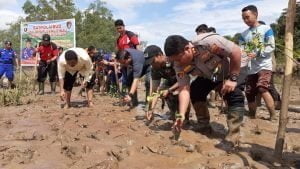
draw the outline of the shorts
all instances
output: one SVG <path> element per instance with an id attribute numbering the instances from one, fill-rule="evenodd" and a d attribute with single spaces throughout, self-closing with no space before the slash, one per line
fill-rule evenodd
<path id="1" fill-rule="evenodd" d="M 268 91 L 270 86 L 272 75 L 272 71 L 270 70 L 262 70 L 255 74 L 249 75 L 248 74 L 246 81 L 246 91 L 245 91 L 247 98 L 248 102 L 253 102 L 255 101 L 255 97 L 257 94 L 259 90 L 257 89 L 262 88 L 266 90 L 264 91 Z"/>
<path id="2" fill-rule="evenodd" d="M 14 77 L 14 68 L 12 64 L 0 64 L 0 79 L 5 73 L 5 75 L 8 79 L 9 81 L 13 81 Z"/>
<path id="3" fill-rule="evenodd" d="M 65 73 L 64 82 L 64 87 L 63 85 L 64 90 L 68 91 L 72 91 L 73 86 L 76 80 L 76 79 L 78 72 L 77 72 L 73 75 L 68 72 Z M 95 83 L 93 83 L 95 82 L 91 80 L 90 82 L 87 82 L 87 87 L 85 88 L 89 89 L 92 89 Z"/>

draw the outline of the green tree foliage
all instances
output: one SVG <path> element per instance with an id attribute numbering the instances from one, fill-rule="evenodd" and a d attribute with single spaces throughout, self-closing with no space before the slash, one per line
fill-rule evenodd
<path id="1" fill-rule="evenodd" d="M 35 5 L 29 0 L 27 0 L 22 7 L 25 14 L 27 15 L 25 19 L 29 22 L 34 21 L 54 20 L 63 19 L 68 19 L 74 17 L 75 11 L 76 13 L 75 5 L 72 0 L 37 0 L 37 4 Z"/>
<path id="2" fill-rule="evenodd" d="M 20 24 L 23 19 L 21 18 L 19 18 L 17 22 L 8 24 L 9 28 L 9 29 L 4 30 L 0 30 L 0 39 L 2 43 L 0 45 L 0 49 L 2 46 L 4 41 L 8 40 L 12 42 L 12 45 L 13 49 L 17 51 L 17 53 L 20 49 L 20 37 L 21 39 L 20 32 Z"/>
<path id="3" fill-rule="evenodd" d="M 76 9 L 75 5 L 73 0 L 37 0 L 35 4 L 31 2 L 33 1 L 27 0 L 23 5 L 22 9 L 26 15 L 24 18 L 20 18 L 17 22 L 11 23 L 9 24 L 9 28 L 5 30 L 0 30 L 0 41 L 8 40 L 12 41 L 15 50 L 20 51 L 20 22 L 29 22 L 49 20 L 53 20 L 75 18 L 76 26 L 76 36 L 77 46 L 83 48 L 93 45 L 98 48 L 102 48 L 108 51 L 113 51 L 115 48 L 116 32 L 115 32 L 113 16 L 111 12 L 105 5 L 105 3 L 100 0 L 97 0 L 89 5 L 89 8 L 83 11 Z"/>
<path id="4" fill-rule="evenodd" d="M 114 21 L 112 18 L 113 16 L 110 10 L 105 7 L 105 3 L 99 0 L 98 0 L 93 3 L 91 3 L 88 9 L 81 13 L 77 12 L 75 16 L 76 20 L 77 32 L 76 30 L 77 36 L 77 42 L 78 46 L 87 47 L 91 45 L 100 48 L 107 50 L 112 51 L 115 49 L 116 34 L 114 25 Z"/>
<path id="5" fill-rule="evenodd" d="M 275 54 L 277 58 L 278 63 L 284 63 L 284 48 L 285 44 L 284 41 L 285 31 L 286 19 L 287 9 L 284 9 L 284 10 L 279 18 L 278 17 L 277 23 L 270 24 L 275 33 L 276 47 Z M 295 23 L 294 38 L 294 57 L 296 58 L 300 58 L 300 2 L 297 2 L 296 13 Z"/>

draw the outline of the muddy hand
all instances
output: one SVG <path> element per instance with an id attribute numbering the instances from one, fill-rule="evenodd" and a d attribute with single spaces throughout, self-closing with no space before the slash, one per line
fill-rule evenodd
<path id="1" fill-rule="evenodd" d="M 234 91 L 235 87 L 237 86 L 237 82 L 232 81 L 230 80 L 226 80 L 223 86 L 222 85 L 221 94 L 224 95 L 233 91 Z"/>
<path id="2" fill-rule="evenodd" d="M 128 95 L 126 95 L 123 99 L 124 102 L 127 103 L 128 103 L 132 100 L 130 96 Z"/>
<path id="3" fill-rule="evenodd" d="M 66 95 L 64 91 L 61 91 L 60 96 L 61 101 L 65 101 L 66 97 Z"/>
<path id="4" fill-rule="evenodd" d="M 183 123 L 182 124 L 182 119 L 176 119 L 175 123 L 173 124 L 172 129 L 178 132 L 181 132 L 182 125 Z"/>
<path id="5" fill-rule="evenodd" d="M 147 111 L 146 113 L 146 117 L 148 121 L 151 121 L 153 118 L 153 111 Z"/>
<path id="6" fill-rule="evenodd" d="M 66 104 L 66 96 L 64 91 L 62 91 L 60 95 L 60 98 L 62 102 L 61 103 L 61 108 L 64 108 Z"/>
<path id="7" fill-rule="evenodd" d="M 247 56 L 251 59 L 255 58 L 256 56 L 256 54 L 254 53 L 248 53 Z"/>
<path id="8" fill-rule="evenodd" d="M 174 124 L 172 128 L 172 132 L 174 136 L 172 137 L 177 141 L 178 141 L 181 133 L 182 123 L 183 125 L 182 120 L 183 119 L 177 119 Z"/>

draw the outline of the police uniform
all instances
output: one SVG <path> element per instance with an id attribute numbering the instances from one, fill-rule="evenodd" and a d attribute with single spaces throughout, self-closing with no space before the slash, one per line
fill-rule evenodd
<path id="1" fill-rule="evenodd" d="M 0 78 L 5 74 L 9 81 L 13 81 L 14 77 L 14 60 L 16 57 L 16 52 L 12 49 L 7 49 L 3 48 L 5 49 L 0 49 Z"/>
<path id="2" fill-rule="evenodd" d="M 44 94 L 44 83 L 47 77 L 47 73 L 48 74 L 50 83 L 51 85 L 51 91 L 54 95 L 55 93 L 55 91 L 57 79 L 57 60 L 49 61 L 55 57 L 57 57 L 59 52 L 55 43 L 51 42 L 46 46 L 41 43 L 37 50 L 40 54 L 40 59 L 38 69 L 38 77 L 37 81 L 39 82 L 39 93 L 40 95 Z M 42 39 L 45 41 L 50 41 L 50 36 L 46 34 L 44 34 Z"/>
<path id="3" fill-rule="evenodd" d="M 229 74 L 229 61 L 228 57 L 230 56 L 235 45 L 234 43 L 217 34 L 213 33 L 204 33 L 197 36 L 192 42 L 194 46 L 199 53 L 199 55 L 195 56 L 191 64 L 185 67 L 181 67 L 178 63 L 174 65 L 177 74 L 177 78 L 179 86 L 190 85 L 190 94 L 191 100 L 195 110 L 197 116 L 198 122 L 208 125 L 210 120 L 209 113 L 207 106 L 207 96 L 211 90 L 215 89 L 220 90 L 223 84 L 226 79 L 231 78 Z M 245 111 L 244 106 L 244 97 L 242 92 L 240 88 L 236 87 L 235 90 L 229 93 L 225 94 L 224 98 L 227 102 L 228 106 L 228 113 L 227 120 L 229 131 L 229 135 L 233 134 L 238 132 L 243 119 L 243 115 Z"/>

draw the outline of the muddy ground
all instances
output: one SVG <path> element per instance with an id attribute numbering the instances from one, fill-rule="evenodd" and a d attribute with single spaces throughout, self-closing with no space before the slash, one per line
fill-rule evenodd
<path id="1" fill-rule="evenodd" d="M 200 133 L 193 130 L 193 126 L 185 128 L 181 135 L 181 141 L 175 142 L 170 139 L 172 135 L 171 129 L 172 122 L 163 118 L 167 108 L 157 110 L 155 119 L 149 126 L 145 125 L 143 105 L 134 110 L 128 111 L 126 107 L 117 106 L 118 99 L 100 95 L 95 92 L 95 107 L 87 109 L 82 102 L 84 98 L 74 95 L 73 100 L 76 107 L 68 109 L 61 109 L 58 93 L 55 97 L 48 94 L 42 97 L 38 96 L 33 98 L 34 102 L 27 105 L 4 107 L 0 107 L 0 168 L 11 169 L 138 169 L 196 169 L 221 168 L 225 169 L 254 168 L 262 169 L 267 168 L 300 168 L 300 113 L 290 112 L 287 128 L 286 141 L 284 148 L 284 160 L 282 164 L 272 165 L 271 160 L 273 154 L 277 130 L 278 121 L 272 122 L 265 120 L 269 116 L 264 107 L 260 108 L 257 119 L 252 120 L 246 117 L 242 129 L 240 147 L 232 151 L 224 141 L 227 128 L 225 114 L 220 114 L 218 108 L 210 108 L 213 133 Z M 291 94 L 291 103 L 299 106 L 300 96 L 299 86 L 293 86 Z M 192 112 L 192 119 L 195 120 L 195 116 Z"/>

